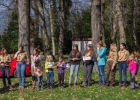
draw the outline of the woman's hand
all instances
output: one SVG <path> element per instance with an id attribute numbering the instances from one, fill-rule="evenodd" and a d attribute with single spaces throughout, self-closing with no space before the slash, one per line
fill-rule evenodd
<path id="1" fill-rule="evenodd" d="M 111 67 L 111 71 L 115 70 L 114 69 L 114 67 Z"/>

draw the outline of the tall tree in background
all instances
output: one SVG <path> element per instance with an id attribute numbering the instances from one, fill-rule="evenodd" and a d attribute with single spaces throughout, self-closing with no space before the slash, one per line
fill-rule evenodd
<path id="1" fill-rule="evenodd" d="M 112 25 L 112 31 L 111 38 L 114 43 L 115 41 L 116 37 L 115 39 L 117 32 L 117 19 L 116 6 L 116 0 L 113 0 L 112 3 L 112 8 L 113 18 L 112 22 L 113 20 Z"/>
<path id="2" fill-rule="evenodd" d="M 44 44 L 44 50 L 45 56 L 49 50 L 49 38 L 47 33 L 46 26 L 45 18 L 43 6 L 44 3 L 43 0 L 38 0 L 36 1 L 39 12 L 39 22 L 41 23 L 39 23 L 41 27 L 41 31 Z"/>
<path id="3" fill-rule="evenodd" d="M 18 19 L 19 25 L 19 33 L 18 42 L 18 46 L 24 45 L 22 46 L 24 46 L 24 50 L 27 51 L 29 57 L 30 53 L 30 0 L 18 0 L 18 13 L 19 21 Z"/>
<path id="4" fill-rule="evenodd" d="M 67 23 L 68 25 L 67 20 L 68 16 L 70 7 L 71 7 L 71 0 L 59 0 L 59 4 L 60 8 L 59 6 L 60 12 L 60 26 L 59 39 L 59 52 L 58 50 L 59 54 L 63 54 L 64 38 L 64 34 L 66 34 L 67 30 L 66 32 L 67 28 Z"/>
<path id="5" fill-rule="evenodd" d="M 55 43 L 55 23 L 54 19 L 55 19 L 56 12 L 54 11 L 56 6 L 56 0 L 48 0 L 49 11 L 49 15 L 50 27 L 50 31 L 52 43 L 52 54 L 55 55 L 56 54 Z"/>
<path id="6" fill-rule="evenodd" d="M 92 44 L 95 46 L 100 39 L 101 33 L 100 35 L 101 31 L 101 0 L 92 0 L 91 15 L 91 21 L 92 35 Z M 95 53 L 96 52 L 96 48 L 94 48 Z"/>
<path id="7" fill-rule="evenodd" d="M 116 0 L 116 5 L 117 13 L 118 23 L 119 31 L 120 43 L 126 43 L 126 37 L 124 29 L 124 23 L 122 14 L 121 5 L 121 0 Z"/>
<path id="8" fill-rule="evenodd" d="M 105 39 L 104 26 L 104 16 L 105 4 L 105 0 L 101 0 L 101 32 L 102 40 L 104 43 L 105 45 Z"/>
<path id="9" fill-rule="evenodd" d="M 137 44 L 136 37 L 135 28 L 136 30 L 135 26 L 136 12 L 136 0 L 131 0 L 131 27 L 130 25 L 131 29 L 131 43 L 132 51 L 134 51 L 138 48 L 136 48 Z"/>

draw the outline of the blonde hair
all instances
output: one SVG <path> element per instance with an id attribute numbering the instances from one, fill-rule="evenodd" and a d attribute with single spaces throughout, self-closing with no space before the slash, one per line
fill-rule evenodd
<path id="1" fill-rule="evenodd" d="M 138 52 L 134 51 L 133 53 L 137 59 L 138 57 L 139 59 L 140 55 Z"/>
<path id="2" fill-rule="evenodd" d="M 115 43 L 112 43 L 110 46 L 110 51 L 118 52 L 116 51 L 118 51 L 117 46 Z"/>
<path id="3" fill-rule="evenodd" d="M 46 60 L 46 62 L 52 62 L 53 60 L 53 59 L 52 55 L 47 55 Z"/>

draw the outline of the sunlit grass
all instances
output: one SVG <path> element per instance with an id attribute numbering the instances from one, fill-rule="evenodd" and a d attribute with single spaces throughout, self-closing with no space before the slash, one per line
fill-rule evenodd
<path id="1" fill-rule="evenodd" d="M 57 85 L 57 70 L 55 70 L 55 88 L 52 90 L 48 90 L 46 87 L 46 77 L 45 72 L 43 77 L 44 83 L 44 89 L 39 91 L 37 90 L 33 90 L 32 88 L 31 81 L 31 77 L 26 77 L 26 88 L 23 90 L 19 90 L 18 87 L 18 83 L 17 78 L 12 78 L 12 83 L 14 87 L 14 90 L 10 91 L 7 89 L 8 90 L 4 90 L 0 89 L 0 100 L 94 100 L 92 99 L 99 100 L 133 100 L 131 99 L 139 100 L 140 96 L 140 90 L 138 89 L 136 89 L 133 91 L 130 90 L 130 86 L 129 85 L 125 88 L 120 88 L 116 86 L 114 87 L 99 87 L 97 83 L 98 77 L 98 75 L 94 73 L 91 75 L 93 76 L 92 78 L 94 81 L 93 85 L 89 87 L 83 88 L 80 87 L 83 77 L 82 68 L 82 64 L 80 67 L 78 78 L 78 86 L 68 87 L 69 73 L 69 69 L 66 69 L 65 74 L 65 81 L 66 87 L 62 90 L 59 89 Z M 4 87 L 3 86 L 2 83 L 2 79 L 0 79 L 0 88 Z M 117 70 L 116 76 L 116 80 L 118 80 L 118 72 Z M 138 76 L 137 75 L 137 80 L 140 81 L 140 77 Z M 127 78 L 129 81 L 129 73 L 126 75 L 128 76 Z"/>

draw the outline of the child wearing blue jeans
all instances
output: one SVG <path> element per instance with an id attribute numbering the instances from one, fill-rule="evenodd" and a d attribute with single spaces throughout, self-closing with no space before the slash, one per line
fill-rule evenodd
<path id="1" fill-rule="evenodd" d="M 54 83 L 54 66 L 53 57 L 50 55 L 48 55 L 46 59 L 45 68 L 46 75 L 47 79 L 47 88 L 49 89 L 53 89 Z"/>
<path id="2" fill-rule="evenodd" d="M 105 76 L 104 69 L 106 62 L 106 54 L 107 48 L 103 46 L 103 42 L 101 41 L 97 43 L 97 52 L 98 58 L 97 59 L 98 71 L 99 77 L 98 78 L 99 86 L 102 86 L 100 85 L 105 86 L 105 81 L 106 83 Z"/>

